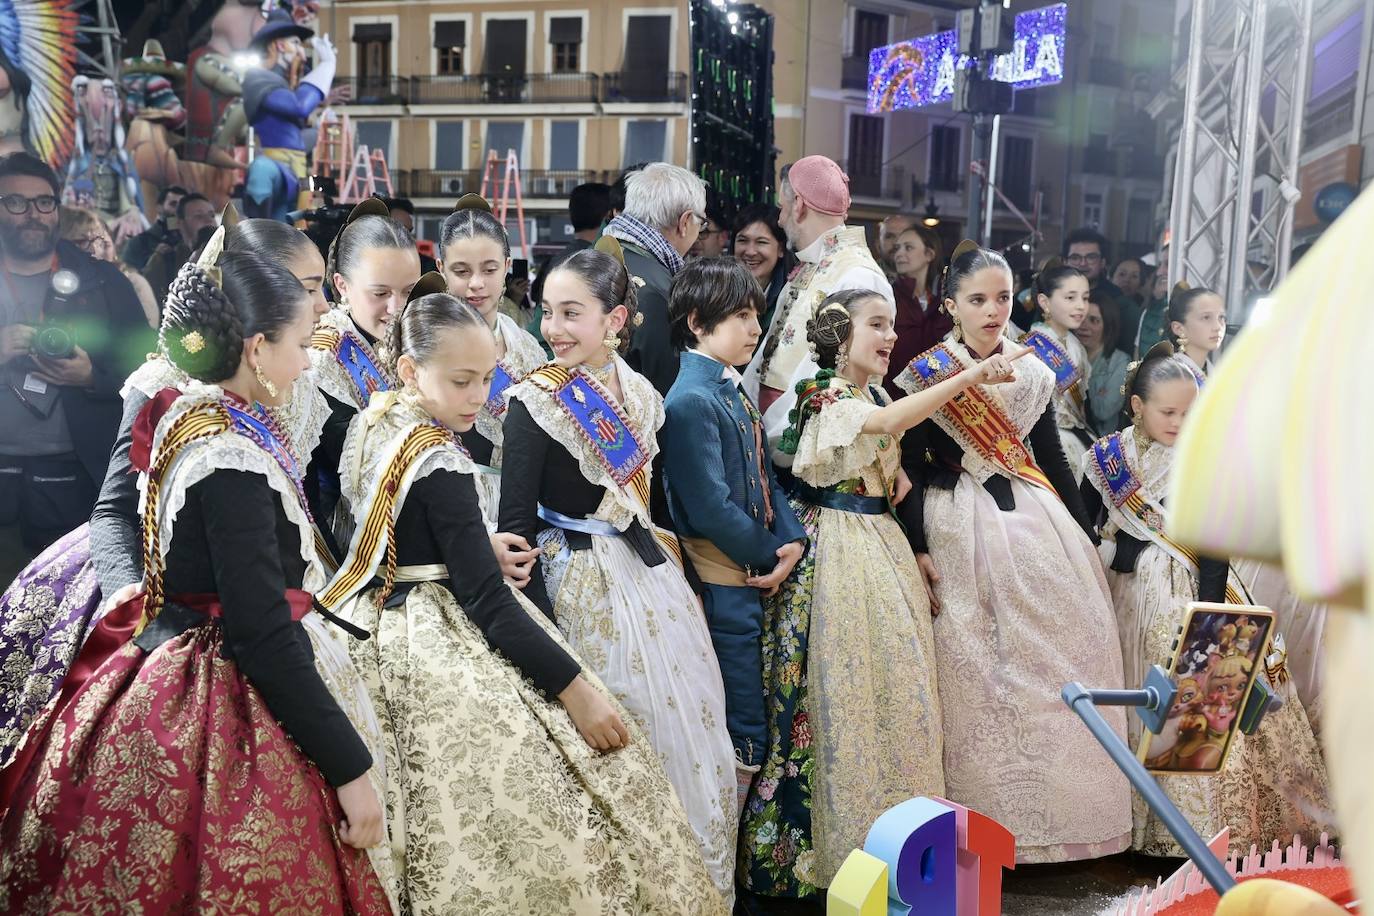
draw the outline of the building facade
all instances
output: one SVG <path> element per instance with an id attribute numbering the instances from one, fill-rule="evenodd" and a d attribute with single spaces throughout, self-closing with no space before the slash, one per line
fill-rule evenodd
<path id="1" fill-rule="evenodd" d="M 994 208 L 992 241 L 1024 266 L 1058 251 L 1063 234 L 1076 226 L 1094 226 L 1115 243 L 1114 255 L 1139 254 L 1152 249 L 1158 228 L 1156 211 L 1163 194 L 1162 140 L 1143 108 L 1168 78 L 1173 35 L 1171 19 L 1154 15 L 1151 0 L 1098 0 L 1069 4 L 1064 84 L 1017 92 L 1015 110 L 1002 118 L 997 151 L 999 189 L 1022 216 L 999 199 Z M 934 204 L 943 237 L 952 247 L 966 232 L 972 139 L 971 117 L 953 112 L 950 103 L 875 115 L 866 112 L 868 53 L 872 48 L 954 28 L 958 10 L 970 3 L 891 0 L 756 0 L 778 20 L 774 31 L 776 133 L 780 164 L 817 152 L 841 161 L 850 175 L 855 221 L 874 222 L 897 211 L 922 214 Z M 1017 0 L 1012 9 L 1018 12 L 1047 5 L 1043 0 Z M 1039 232 L 1033 240 L 1028 222 Z"/>
<path id="2" fill-rule="evenodd" d="M 498 197 L 508 150 L 517 153 L 529 242 L 559 248 L 570 236 L 565 203 L 572 188 L 585 181 L 613 181 L 625 164 L 660 159 L 684 164 L 689 159 L 689 45 L 685 3 L 668 0 L 526 0 L 517 4 L 495 0 L 339 0 L 321 7 L 319 21 L 339 47 L 339 75 L 352 91 L 352 102 L 343 106 L 356 128 L 357 142 L 386 152 L 396 194 L 414 200 L 420 237 L 435 240 L 439 223 L 462 193 L 479 190 L 491 151 L 501 160 L 486 196 Z"/>

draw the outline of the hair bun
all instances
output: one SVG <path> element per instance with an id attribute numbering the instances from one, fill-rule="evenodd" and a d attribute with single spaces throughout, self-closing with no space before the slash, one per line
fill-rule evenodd
<path id="1" fill-rule="evenodd" d="M 840 302 L 831 302 L 821 308 L 815 316 L 808 323 L 808 340 L 819 349 L 837 350 L 849 339 L 852 329 L 852 323 L 847 306 Z"/>
<path id="2" fill-rule="evenodd" d="M 1161 340 L 1152 346 L 1141 358 L 1140 362 L 1143 363 L 1153 359 L 1164 358 L 1168 358 L 1175 355 L 1176 349 L 1170 341 L 1166 340 Z"/>
<path id="3" fill-rule="evenodd" d="M 447 293 L 448 289 L 446 281 L 438 271 L 429 271 L 420 278 L 411 290 L 407 297 L 407 304 L 411 303 L 424 296 L 436 293 Z"/>
<path id="4" fill-rule="evenodd" d="M 1175 294 L 1187 291 L 1192 287 L 1184 280 L 1179 280 L 1174 286 L 1171 292 Z"/>
<path id="5" fill-rule="evenodd" d="M 480 195 L 475 193 L 469 192 L 458 199 L 453 208 L 454 212 L 471 209 L 480 210 L 489 213 L 493 212 L 490 202 Z"/>

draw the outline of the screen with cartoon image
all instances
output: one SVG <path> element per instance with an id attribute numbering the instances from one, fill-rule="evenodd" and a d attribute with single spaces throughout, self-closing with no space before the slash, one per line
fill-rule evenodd
<path id="1" fill-rule="evenodd" d="M 1189 606 L 1175 651 L 1169 675 L 1178 689 L 1164 726 L 1158 736 L 1145 731 L 1137 755 L 1151 771 L 1164 774 L 1213 773 L 1221 769 L 1240 724 L 1242 712 L 1255 678 L 1262 669 L 1274 615 L 1268 609 L 1215 604 L 1195 603 Z"/>

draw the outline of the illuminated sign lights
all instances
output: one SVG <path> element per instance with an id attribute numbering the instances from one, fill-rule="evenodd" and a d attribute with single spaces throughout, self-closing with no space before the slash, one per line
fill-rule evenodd
<path id="1" fill-rule="evenodd" d="M 972 60 L 958 54 L 957 32 L 950 30 L 874 49 L 870 52 L 867 111 L 874 113 L 921 107 L 951 100 L 953 93 L 956 68 L 967 68 Z M 1062 82 L 1064 69 L 1067 3 L 1060 3 L 1021 13 L 1015 17 L 1013 52 L 995 58 L 990 76 L 995 80 L 1012 83 L 1018 91 Z"/>

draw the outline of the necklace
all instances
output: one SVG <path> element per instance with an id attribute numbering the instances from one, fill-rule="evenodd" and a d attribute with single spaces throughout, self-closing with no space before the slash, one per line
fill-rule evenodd
<path id="1" fill-rule="evenodd" d="M 615 373 L 615 360 L 610 360 L 604 366 L 596 367 L 583 363 L 580 368 L 586 371 L 602 385 L 608 385 Z"/>

